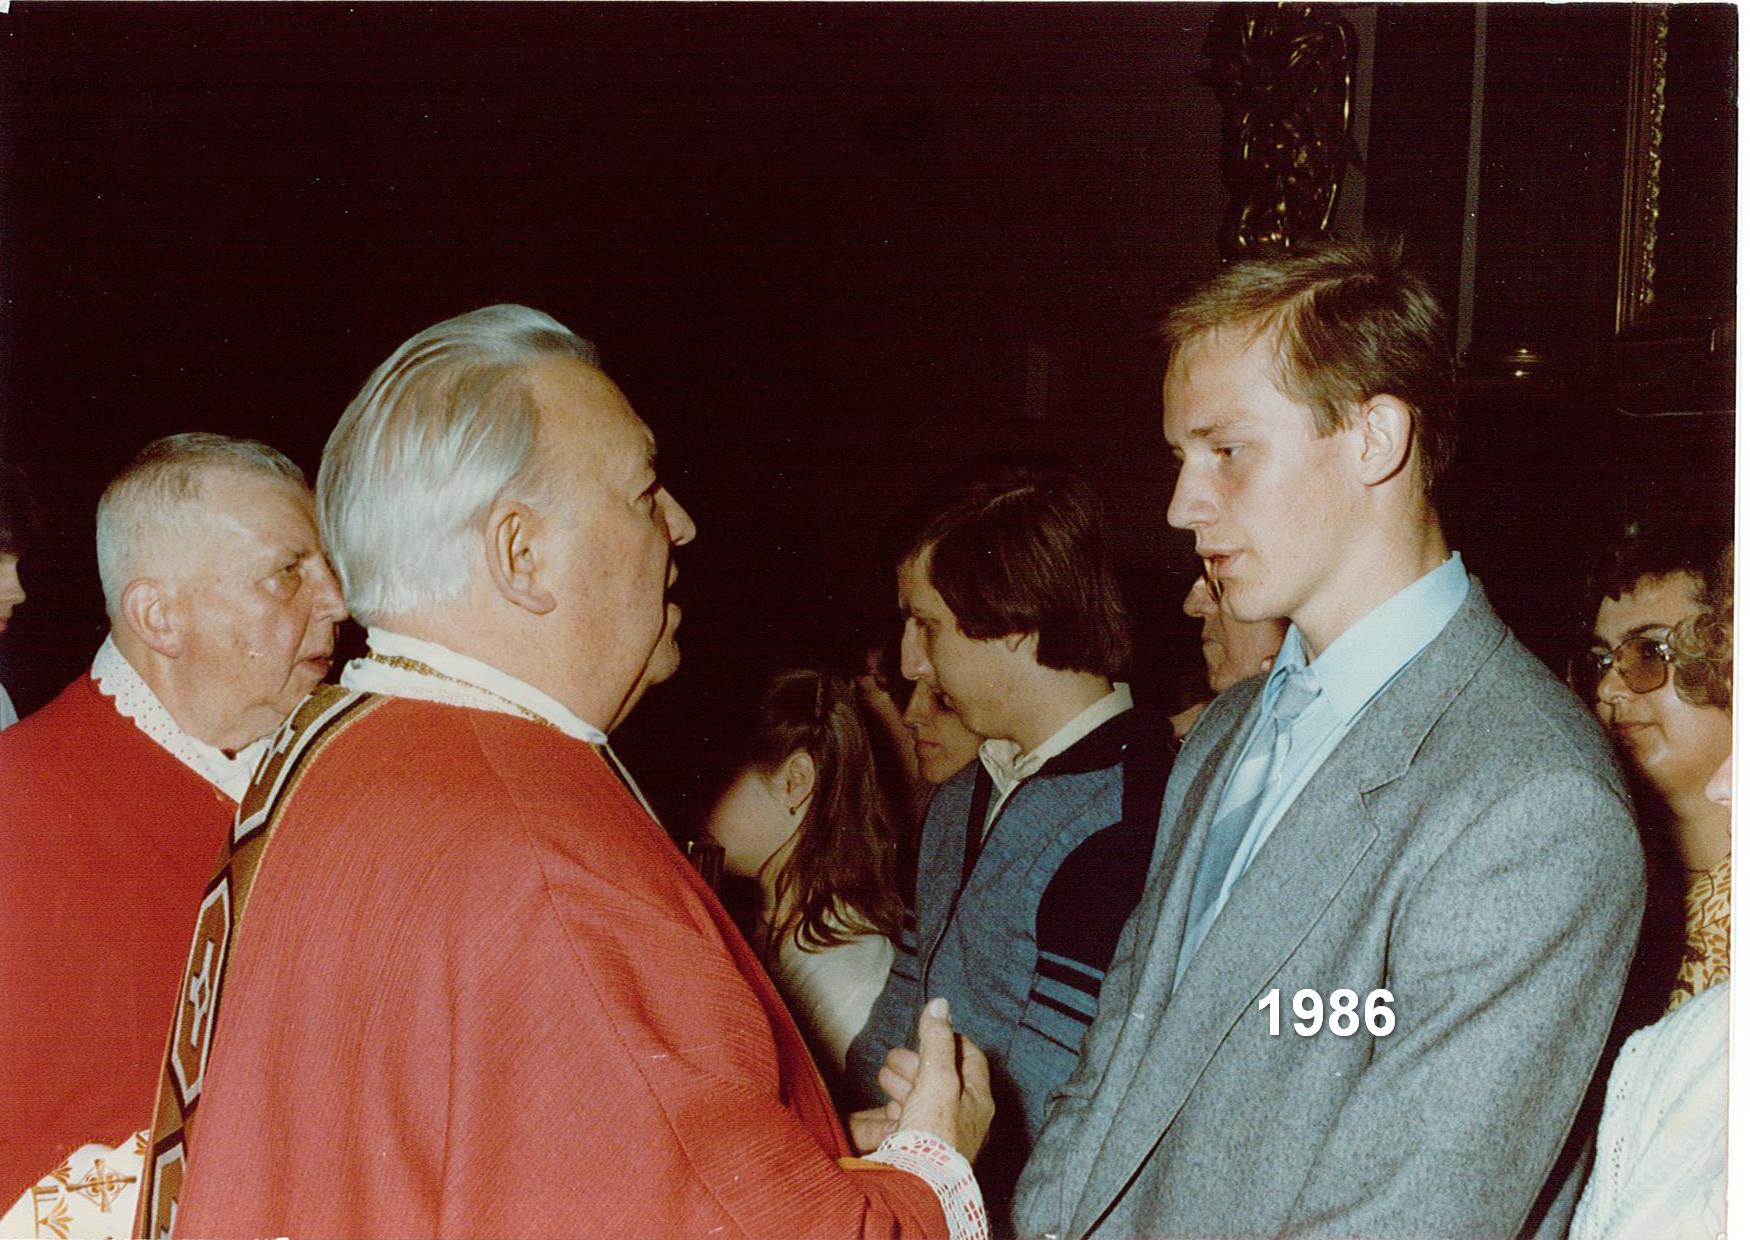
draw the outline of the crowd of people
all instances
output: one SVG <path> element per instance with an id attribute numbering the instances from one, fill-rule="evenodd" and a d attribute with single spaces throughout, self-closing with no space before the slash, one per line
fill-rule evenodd
<path id="1" fill-rule="evenodd" d="M 615 730 L 681 665 L 676 555 L 697 530 L 656 469 L 656 440 L 582 338 L 538 310 L 494 305 L 418 332 L 370 374 L 330 435 L 315 483 L 267 444 L 196 432 L 153 441 L 108 485 L 97 510 L 98 567 L 111 630 L 84 675 L 0 737 L 0 867 L 19 891 L 0 918 L 0 1235 L 988 1237 L 1714 1235 L 1724 1226 L 1733 550 L 1718 525 L 1637 529 L 1597 574 L 1596 614 L 1563 683 L 1517 642 L 1445 536 L 1438 496 L 1459 432 L 1453 358 L 1441 306 L 1391 246 L 1333 242 L 1229 265 L 1184 296 L 1166 318 L 1162 434 L 1179 467 L 1167 519 L 1197 539 L 1184 612 L 1199 622 L 1204 694 L 1163 703 L 1132 692 L 1133 636 L 1102 505 L 1086 476 L 1054 462 L 988 459 L 935 479 L 895 521 L 890 569 L 900 620 L 843 667 L 794 667 L 769 680 L 739 730 L 689 858 L 612 747 Z M 0 631 L 17 602 L 31 506 L 12 470 L 0 506 Z M 361 623 L 367 650 L 330 680 L 337 625 Z M 752 895 L 725 904 L 707 854 Z"/>

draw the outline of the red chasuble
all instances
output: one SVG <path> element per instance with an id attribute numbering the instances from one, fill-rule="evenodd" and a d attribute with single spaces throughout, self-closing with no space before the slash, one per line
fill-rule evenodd
<path id="1" fill-rule="evenodd" d="M 507 715 L 401 700 L 385 704 L 335 738 L 303 771 L 266 852 L 233 948 L 176 1219 L 177 1235 L 421 1236 L 822 1237 L 945 1235 L 940 1205 L 921 1179 L 887 1169 L 843 1170 L 836 1160 L 849 1152 L 822 1082 L 777 994 L 719 903 L 591 748 L 552 729 Z"/>
<path id="2" fill-rule="evenodd" d="M 124 718 L 88 676 L 82 676 L 46 707 L 0 735 L 0 1077 L 0 1205 L 11 1202 L 79 1146 L 93 1142 L 118 1146 L 151 1122 L 154 1092 L 201 895 L 235 814 L 235 804 Z"/>

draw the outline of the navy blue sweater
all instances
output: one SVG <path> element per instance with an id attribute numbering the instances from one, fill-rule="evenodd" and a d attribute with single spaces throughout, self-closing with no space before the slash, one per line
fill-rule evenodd
<path id="1" fill-rule="evenodd" d="M 909 924 L 884 990 L 847 1055 L 847 1078 L 853 1106 L 873 1106 L 886 1100 L 876 1078 L 889 1047 L 912 1045 L 919 1009 L 927 996 L 947 996 L 956 1030 L 971 1038 L 989 1057 L 998 1115 L 977 1169 L 995 1224 L 1004 1231 L 1007 1193 L 1043 1121 L 1046 1097 L 1071 1074 L 1121 929 L 1141 895 L 1156 837 L 1162 795 L 1175 748 L 1169 721 L 1157 712 L 1132 709 L 1104 723 L 1021 783 L 1000 810 L 981 846 L 976 843 L 992 793 L 991 779 L 977 760 L 938 789 L 922 829 L 913 930 Z"/>

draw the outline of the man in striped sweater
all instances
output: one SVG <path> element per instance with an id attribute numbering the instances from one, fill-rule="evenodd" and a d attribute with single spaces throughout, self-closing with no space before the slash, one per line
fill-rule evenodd
<path id="1" fill-rule="evenodd" d="M 941 786 L 923 827 L 915 905 L 917 932 L 903 947 L 864 1030 L 849 1049 L 848 1073 L 858 1102 L 881 1102 L 883 1065 L 908 1075 L 910 1030 L 927 995 L 949 997 L 958 1027 L 988 1053 L 1000 1117 L 978 1168 L 995 1230 L 1005 1231 L 1006 1195 L 1043 1120 L 1046 1096 L 1071 1073 L 1120 930 L 1143 889 L 1173 745 L 1169 721 L 1133 707 L 1129 687 L 1113 679 L 1129 655 L 1127 623 L 1097 499 L 1085 478 L 1057 467 L 996 463 L 976 466 L 927 496 L 909 522 L 897 577 L 905 625 L 902 671 L 942 695 L 972 731 L 986 738 L 975 762 Z"/>

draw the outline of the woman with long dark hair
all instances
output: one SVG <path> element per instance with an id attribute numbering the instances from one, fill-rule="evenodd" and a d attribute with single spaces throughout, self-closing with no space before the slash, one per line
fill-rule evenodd
<path id="1" fill-rule="evenodd" d="M 781 672 L 764 691 L 741 761 L 712 811 L 706 830 L 724 849 L 727 872 L 756 882 L 760 898 L 753 938 L 824 1071 L 842 1071 L 846 1047 L 860 1029 L 885 982 L 904 914 L 896 861 L 901 819 L 878 773 L 875 742 L 852 677 L 810 670 Z"/>

